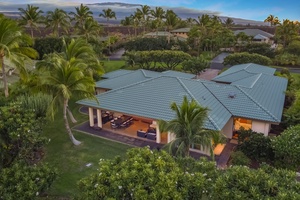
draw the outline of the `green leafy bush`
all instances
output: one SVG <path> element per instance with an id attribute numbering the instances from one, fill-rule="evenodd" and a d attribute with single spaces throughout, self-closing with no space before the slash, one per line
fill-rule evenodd
<path id="1" fill-rule="evenodd" d="M 243 53 L 236 53 L 228 55 L 224 60 L 223 64 L 226 65 L 235 65 L 248 63 L 252 63 L 269 66 L 270 65 L 272 64 L 272 60 L 269 58 L 265 56 L 259 54 L 253 53 L 252 54 L 245 52 L 241 52 Z"/>
<path id="2" fill-rule="evenodd" d="M 124 159 L 118 157 L 113 160 L 100 160 L 98 172 L 80 181 L 79 186 L 81 195 L 79 199 L 166 199 L 174 200 L 189 199 L 200 199 L 209 192 L 207 186 L 211 187 L 212 180 L 204 171 L 191 171 L 186 162 L 181 161 L 186 164 L 180 164 L 185 166 L 185 171 L 180 167 L 171 155 L 164 151 L 153 151 L 146 147 L 144 148 L 134 148 L 129 150 Z M 200 162 L 194 165 L 191 168 L 216 170 L 213 163 L 210 164 L 208 161 L 204 160 L 197 161 L 189 159 L 192 162 Z M 204 165 L 208 167 L 202 167 L 201 165 Z"/>
<path id="3" fill-rule="evenodd" d="M 242 151 L 235 151 L 237 152 L 233 152 L 232 151 L 231 156 L 230 164 L 233 165 L 249 166 L 249 165 L 251 161 Z"/>
<path id="4" fill-rule="evenodd" d="M 181 64 L 183 68 L 184 71 L 190 72 L 194 74 L 198 74 L 202 71 L 209 67 L 210 62 L 207 60 L 201 55 L 198 57 L 193 57 L 188 60 L 183 61 Z"/>
<path id="5" fill-rule="evenodd" d="M 229 168 L 217 178 L 217 180 L 212 184 L 213 190 L 209 199 L 215 199 L 220 200 L 225 199 L 242 200 L 246 200 L 254 199 L 252 200 L 265 199 L 278 199 L 295 200 L 300 199 L 300 183 L 296 179 L 296 173 L 291 171 L 280 169 L 276 169 L 266 165 L 256 170 L 243 166 L 233 166 Z"/>
<path id="6" fill-rule="evenodd" d="M 239 144 L 237 148 L 238 150 L 243 152 L 246 156 L 252 159 L 254 159 L 261 162 L 269 161 L 273 161 L 274 157 L 274 153 L 271 144 L 271 138 L 267 137 L 260 133 L 255 132 L 251 130 L 242 130 L 241 129 L 240 134 L 243 139 L 240 138 L 240 136 L 239 136 L 240 140 Z"/>
<path id="7" fill-rule="evenodd" d="M 270 58 L 274 58 L 275 54 L 274 49 L 272 49 L 270 44 L 266 43 L 250 43 L 241 49 L 241 51 L 250 53 L 254 53 L 269 57 Z"/>
<path id="8" fill-rule="evenodd" d="M 300 125 L 296 125 L 288 128 L 283 133 L 272 140 L 272 146 L 274 150 L 275 156 L 275 166 L 293 170 L 299 170 L 300 166 Z"/>
<path id="9" fill-rule="evenodd" d="M 43 38 L 39 38 L 35 39 L 34 46 L 33 48 L 39 53 L 39 59 L 42 59 L 45 54 L 47 54 L 57 52 L 61 52 L 63 44 L 63 42 L 62 38 L 52 37 L 47 37 Z"/>
<path id="10" fill-rule="evenodd" d="M 29 166 L 23 163 L 14 163 L 11 167 L 2 169 L 0 171 L 0 199 L 6 200 L 25 199 L 35 199 L 48 189 L 51 185 L 55 179 L 57 175 L 56 171 L 52 170 L 46 165 L 37 165 Z"/>

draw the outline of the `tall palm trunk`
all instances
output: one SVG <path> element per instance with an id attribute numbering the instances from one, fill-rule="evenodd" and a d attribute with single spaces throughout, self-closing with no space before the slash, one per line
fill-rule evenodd
<path id="1" fill-rule="evenodd" d="M 2 68 L 2 76 L 4 77 L 2 77 L 4 89 L 5 97 L 8 97 L 9 96 L 8 89 L 7 78 L 5 70 L 4 57 L 3 55 L 0 55 L 1 64 Z"/>
<path id="2" fill-rule="evenodd" d="M 74 137 L 70 127 L 69 124 L 67 116 L 67 112 L 68 100 L 66 99 L 64 99 L 63 112 L 63 116 L 65 124 L 65 127 L 69 136 L 71 140 L 74 145 L 79 145 L 82 143 L 74 138 L 76 137 Z"/>

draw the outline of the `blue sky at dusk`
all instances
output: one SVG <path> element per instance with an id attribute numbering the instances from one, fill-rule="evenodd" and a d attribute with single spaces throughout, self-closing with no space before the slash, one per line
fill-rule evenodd
<path id="1" fill-rule="evenodd" d="M 208 0 L 210 1 L 204 0 L 139 0 L 107 0 L 103 1 L 99 0 L 87 0 L 83 1 L 77 0 L 69 0 L 65 1 L 61 0 L 52 0 L 48 1 L 42 0 L 31 0 L 27 1 L 17 0 L 6 0 L 5 3 L 0 2 L 0 11 L 1 9 L 1 5 L 14 4 L 26 4 L 45 3 L 49 3 L 56 4 L 59 8 L 59 5 L 72 5 L 76 6 L 81 3 L 86 4 L 92 3 L 115 2 L 130 3 L 147 5 L 152 6 L 184 7 L 201 10 L 210 11 L 214 12 L 222 16 L 234 17 L 255 20 L 263 21 L 268 15 L 272 14 L 279 17 L 280 20 L 285 19 L 296 20 L 300 21 L 300 0 Z"/>

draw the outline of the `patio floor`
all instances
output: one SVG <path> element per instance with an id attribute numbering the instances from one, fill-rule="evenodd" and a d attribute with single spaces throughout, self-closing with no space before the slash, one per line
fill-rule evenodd
<path id="1" fill-rule="evenodd" d="M 136 137 L 136 130 L 148 128 L 147 127 L 148 124 L 145 124 L 141 121 L 135 121 L 133 125 L 125 129 L 111 129 L 109 122 L 103 125 L 103 129 L 94 128 L 89 126 L 89 121 L 88 121 L 76 126 L 72 129 L 79 131 L 100 137 L 114 141 L 120 142 L 135 147 L 143 147 L 148 146 L 152 149 L 161 149 L 167 140 L 167 135 L 162 133 L 162 143 L 159 144 L 155 141 L 144 138 Z M 230 157 L 230 154 L 237 145 L 232 143 L 229 140 L 220 154 L 215 156 L 215 160 L 218 168 L 225 168 Z M 190 152 L 190 156 L 196 159 L 203 157 L 210 159 L 210 157 L 199 152 L 192 150 Z M 80 107 L 80 113 L 87 114 L 88 109 L 85 107 Z"/>

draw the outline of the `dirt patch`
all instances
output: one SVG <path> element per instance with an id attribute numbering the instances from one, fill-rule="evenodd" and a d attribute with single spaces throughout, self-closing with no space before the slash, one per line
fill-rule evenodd
<path id="1" fill-rule="evenodd" d="M 196 78 L 198 79 L 211 80 L 215 77 L 217 76 L 220 71 L 221 70 L 215 69 L 206 69 L 206 70 L 202 72 L 198 75 L 197 76 Z"/>

